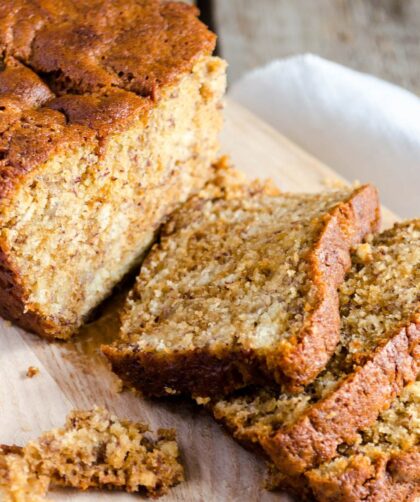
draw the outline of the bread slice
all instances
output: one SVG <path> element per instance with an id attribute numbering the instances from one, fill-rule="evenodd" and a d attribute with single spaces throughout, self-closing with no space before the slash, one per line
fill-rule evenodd
<path id="1" fill-rule="evenodd" d="M 340 289 L 341 341 L 325 370 L 299 394 L 281 393 L 274 389 L 264 388 L 207 404 L 211 407 L 216 419 L 223 422 L 237 439 L 265 451 L 282 474 L 290 477 L 299 476 L 336 457 L 346 445 L 353 445 L 358 439 L 360 430 L 368 428 L 402 391 L 406 385 L 415 380 L 420 368 L 420 219 L 397 225 L 358 247 L 353 257 L 354 261 L 351 271 Z"/>
<path id="2" fill-rule="evenodd" d="M 193 198 L 171 217 L 160 234 L 160 240 L 147 257 L 135 286 L 129 297 L 122 319 L 121 342 L 104 349 L 115 371 L 125 382 L 139 389 L 146 395 L 189 394 L 198 397 L 218 396 L 242 387 L 250 382 L 269 379 L 294 387 L 310 382 L 326 364 L 338 341 L 339 323 L 337 289 L 350 263 L 349 248 L 378 226 L 379 210 L 376 190 L 371 185 L 318 194 L 281 194 L 274 196 L 259 192 L 228 198 Z"/>
<path id="3" fill-rule="evenodd" d="M 49 487 L 69 487 L 85 490 L 89 488 L 100 488 L 124 490 L 131 493 L 145 492 L 149 495 L 156 496 L 165 494 L 169 488 L 184 479 L 183 468 L 179 461 L 179 453 L 173 430 L 159 430 L 157 439 L 152 439 L 147 433 L 147 426 L 125 420 L 120 420 L 102 408 L 96 408 L 89 411 L 72 411 L 67 418 L 65 426 L 43 434 L 36 440 L 23 447 L 3 447 L 0 457 L 0 489 L 6 502 L 27 501 L 36 502 L 43 501 Z"/>
<path id="4" fill-rule="evenodd" d="M 26 329 L 50 338 L 68 338 L 129 270 L 138 264 L 164 217 L 191 194 L 199 190 L 211 175 L 211 164 L 216 158 L 219 146 L 217 136 L 222 124 L 221 101 L 225 86 L 225 62 L 211 56 L 216 37 L 198 20 L 196 9 L 183 3 L 150 0 L 86 1 L 34 2 L 30 0 L 5 0 L 0 3 L 0 52 L 3 56 L 0 74 L 0 314 Z"/>
<path id="5" fill-rule="evenodd" d="M 272 488 L 289 488 L 299 496 L 301 500 L 306 499 L 324 502 L 361 502 L 410 502 L 420 495 L 420 379 L 406 387 L 400 397 L 396 398 L 389 409 L 381 413 L 376 422 L 366 430 L 358 434 L 356 442 L 352 446 L 342 445 L 337 458 L 305 473 L 305 477 L 298 480 L 289 480 L 274 470 L 269 481 Z"/>

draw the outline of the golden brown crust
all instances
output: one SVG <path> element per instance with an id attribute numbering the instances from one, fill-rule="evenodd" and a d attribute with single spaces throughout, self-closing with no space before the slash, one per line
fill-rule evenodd
<path id="1" fill-rule="evenodd" d="M 345 274 L 351 265 L 350 254 L 350 248 L 361 241 L 368 233 L 379 231 L 380 221 L 380 209 L 377 191 L 373 186 L 367 185 L 361 187 L 353 193 L 349 200 L 335 207 L 331 214 L 326 216 L 324 227 L 314 248 L 308 258 L 311 264 L 313 280 L 317 287 L 317 298 L 315 306 L 297 340 L 291 341 L 290 350 L 284 351 L 278 355 L 282 373 L 290 383 L 290 388 L 296 391 L 303 385 L 310 383 L 325 366 L 338 342 L 340 321 L 337 288 L 342 283 Z M 276 380 L 281 382 L 281 377 Z"/>
<path id="2" fill-rule="evenodd" d="M 311 304 L 312 309 L 300 333 L 266 360 L 262 358 L 252 349 L 244 350 L 240 348 L 234 351 L 229 347 L 223 347 L 215 352 L 211 347 L 195 348 L 186 351 L 160 352 L 139 349 L 135 344 L 125 343 L 112 347 L 104 347 L 104 352 L 111 362 L 113 369 L 126 383 L 139 389 L 146 395 L 165 395 L 169 393 L 191 394 L 195 396 L 220 396 L 242 387 L 250 382 L 257 383 L 269 379 L 288 385 L 295 389 L 313 379 L 326 364 L 338 341 L 339 335 L 338 297 L 337 289 L 350 265 L 350 247 L 358 242 L 368 233 L 377 229 L 379 224 L 379 205 L 376 190 L 371 186 L 363 186 L 351 193 L 348 199 L 337 204 L 324 218 L 318 238 L 308 258 L 311 278 L 315 286 L 317 296 Z M 169 223 L 164 234 L 165 238 L 180 229 L 185 221 L 177 222 Z M 198 198 L 194 201 L 194 207 L 199 215 L 201 206 L 206 202 Z M 150 260 L 154 260 L 152 251 Z"/>
<path id="3" fill-rule="evenodd" d="M 56 3 L 43 0 L 8 0 L 0 4 L 0 51 L 3 55 L 5 68 L 0 74 L 0 197 L 10 190 L 19 177 L 46 160 L 60 147 L 65 147 L 69 143 L 86 141 L 103 142 L 109 133 L 118 131 L 134 116 L 145 116 L 162 88 L 173 83 L 183 74 L 190 71 L 200 55 L 212 54 L 216 37 L 197 19 L 197 10 L 183 3 L 148 0 L 138 1 L 109 0 L 76 2 L 65 0 Z M 51 89 L 62 97 L 55 100 Z M 39 75 L 50 85 L 45 84 Z"/>
<path id="4" fill-rule="evenodd" d="M 160 88 L 173 82 L 180 74 L 190 71 L 198 54 L 211 54 L 215 44 L 215 37 L 197 18 L 198 10 L 180 2 L 162 2 L 158 0 L 127 1 L 123 0 L 80 1 L 66 0 L 51 3 L 44 0 L 9 0 L 2 2 L 0 9 L 0 47 L 6 56 L 16 57 L 35 70 L 47 76 L 54 92 L 79 94 L 105 91 L 117 87 L 147 97 L 156 96 Z"/>
<path id="5" fill-rule="evenodd" d="M 145 116 L 151 106 L 151 102 L 140 97 L 130 92 L 122 90 L 114 90 L 105 95 L 65 95 L 52 100 L 48 104 L 49 108 L 63 112 L 69 124 L 77 124 L 86 126 L 96 131 L 99 138 L 105 138 L 112 132 L 117 132 L 123 129 L 129 120 L 138 115 Z"/>
<path id="6" fill-rule="evenodd" d="M 359 367 L 339 384 L 338 388 L 324 399 L 312 406 L 292 426 L 280 430 L 272 437 L 261 438 L 261 444 L 278 468 L 288 475 L 295 476 L 334 457 L 340 444 L 354 442 L 357 431 L 371 424 L 380 412 L 384 410 L 409 382 L 414 381 L 420 369 L 420 320 L 417 315 L 414 321 L 402 328 L 386 342 L 375 350 L 370 359 L 363 366 Z"/>
<path id="7" fill-rule="evenodd" d="M 417 448 L 411 451 L 392 454 L 384 454 L 376 457 L 373 461 L 364 456 L 360 455 L 354 457 L 343 473 L 337 476 L 325 477 L 317 471 L 312 471 L 307 474 L 308 485 L 316 500 L 320 502 L 410 502 L 415 500 L 416 496 L 420 495 L 420 450 Z"/>
<path id="8" fill-rule="evenodd" d="M 36 108 L 41 106 L 55 97 L 55 96 L 49 88 L 41 79 L 38 75 L 17 61 L 10 57 L 4 70 L 0 72 L 0 95 L 4 96 L 7 95 L 21 100 L 23 106 L 30 108 Z"/>
<path id="9" fill-rule="evenodd" d="M 139 352 L 136 346 L 119 347 L 115 346 L 103 346 L 102 350 L 111 363 L 112 369 L 127 385 L 139 389 L 145 396 L 165 396 L 173 394 L 178 394 L 198 396 L 216 396 L 229 393 L 234 389 L 242 387 L 244 382 L 244 375 L 250 373 L 254 381 L 262 383 L 267 378 L 261 371 L 257 362 L 250 370 L 249 363 L 252 356 L 248 354 L 231 353 L 227 351 L 216 356 L 204 350 L 195 350 L 188 353 L 161 356 L 150 352 Z M 245 362 L 241 367 L 241 361 L 248 361 L 248 366 Z"/>

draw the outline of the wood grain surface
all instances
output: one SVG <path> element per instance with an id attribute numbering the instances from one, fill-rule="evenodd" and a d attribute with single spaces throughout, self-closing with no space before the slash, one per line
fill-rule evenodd
<path id="1" fill-rule="evenodd" d="M 415 0 L 260 0 L 212 0 L 214 26 L 219 36 L 219 50 L 230 63 L 230 77 L 232 81 L 247 71 L 273 59 L 300 53 L 312 52 L 350 67 L 376 75 L 420 94 L 420 2 Z"/>
<path id="2" fill-rule="evenodd" d="M 204 411 L 187 402 L 147 401 L 128 391 L 117 393 L 118 383 L 98 350 L 101 344 L 111 342 L 119 329 L 116 312 L 124 296 L 122 291 L 105 304 L 98 320 L 85 327 L 73 341 L 68 343 L 49 343 L 25 332 L 0 319 L 0 443 L 22 444 L 42 431 L 63 424 L 66 413 L 72 408 L 89 408 L 95 405 L 103 405 L 120 416 L 147 422 L 154 429 L 161 427 L 176 427 L 186 467 L 187 481 L 174 489 L 162 501 L 203 502 L 268 502 L 272 501 L 283 502 L 290 500 L 286 495 L 269 493 L 262 489 L 264 474 L 264 462 L 237 445 Z M 223 137 L 223 147 L 251 177 L 271 177 L 285 190 L 316 191 L 334 183 L 342 182 L 332 171 L 288 141 L 237 104 L 229 101 L 226 112 L 226 124 Z M 80 493 L 62 491 L 50 495 L 54 501 L 105 501 L 127 502 L 137 500 L 134 496 L 118 493 Z M 40 374 L 30 379 L 25 374 L 29 365 L 40 368 Z M 385 212 L 385 223 L 389 226 L 396 217 Z"/>

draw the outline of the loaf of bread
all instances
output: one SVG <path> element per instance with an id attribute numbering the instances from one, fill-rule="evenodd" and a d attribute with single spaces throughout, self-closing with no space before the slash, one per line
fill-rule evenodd
<path id="1" fill-rule="evenodd" d="M 240 395 L 208 403 L 216 419 L 224 423 L 239 441 L 263 450 L 290 485 L 299 481 L 306 473 L 335 458 L 348 448 L 355 449 L 360 439 L 360 434 L 374 424 L 379 414 L 388 408 L 396 397 L 416 378 L 420 370 L 420 219 L 397 225 L 356 248 L 351 271 L 340 289 L 341 341 L 324 371 L 299 394 L 283 393 L 267 387 L 245 392 Z M 314 484 L 317 477 L 313 474 Z"/>
<path id="2" fill-rule="evenodd" d="M 24 0 L 3 0 L 0 4 L 0 50 L 2 55 L 0 82 L 0 315 L 14 321 L 24 328 L 50 338 L 68 338 L 129 270 L 138 263 L 164 217 L 192 193 L 199 190 L 211 175 L 210 166 L 218 151 L 218 133 L 221 127 L 221 100 L 225 86 L 225 63 L 212 55 L 216 37 L 198 20 L 196 9 L 183 3 L 154 0 L 63 0 L 59 2 Z"/>
<path id="3" fill-rule="evenodd" d="M 0 453 L 0 489 L 4 502 L 42 502 L 49 488 L 60 487 L 69 487 L 85 490 L 89 488 L 100 488 L 124 490 L 131 493 L 143 492 L 153 496 L 163 495 L 171 487 L 184 479 L 183 468 L 179 461 L 179 451 L 173 430 L 159 430 L 157 439 L 153 439 L 148 433 L 147 426 L 125 420 L 121 420 L 103 409 L 98 408 L 88 411 L 73 411 L 69 414 L 65 426 L 42 434 L 38 439 L 29 443 L 21 448 L 4 446 Z"/>
<path id="4" fill-rule="evenodd" d="M 270 489 L 287 488 L 298 496 L 300 500 L 316 500 L 320 502 L 412 502 L 420 495 L 420 380 L 406 387 L 400 397 L 395 399 L 389 409 L 381 413 L 376 422 L 364 431 L 359 433 L 353 445 L 341 445 L 338 457 L 333 460 L 305 473 L 305 477 L 296 479 L 292 485 L 289 480 L 272 467 L 268 482 Z"/>
<path id="5" fill-rule="evenodd" d="M 274 196 L 259 192 L 250 195 L 245 191 L 227 199 L 219 196 L 214 198 L 194 197 L 173 214 L 160 234 L 159 240 L 146 259 L 136 284 L 128 299 L 122 319 L 121 340 L 114 346 L 103 348 L 114 370 L 126 383 L 139 389 L 146 395 L 191 394 L 196 397 L 220 396 L 253 382 L 270 380 L 294 388 L 310 382 L 324 368 L 338 341 L 339 319 L 337 288 L 350 264 L 349 248 L 378 226 L 379 210 L 376 190 L 369 185 L 358 188 L 319 194 L 280 194 Z"/>

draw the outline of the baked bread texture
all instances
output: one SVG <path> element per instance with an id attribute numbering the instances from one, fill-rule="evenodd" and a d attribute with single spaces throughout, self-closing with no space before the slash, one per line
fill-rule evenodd
<path id="1" fill-rule="evenodd" d="M 225 86 L 225 63 L 212 55 L 216 37 L 198 20 L 196 9 L 182 3 L 153 0 L 64 0 L 57 2 L 42 0 L 3 0 L 0 5 L 0 50 L 2 55 L 0 77 L 0 314 L 26 329 L 50 338 L 67 338 L 83 323 L 92 311 L 132 267 L 138 264 L 164 217 L 191 194 L 199 190 L 211 175 L 211 165 L 218 151 L 218 133 L 221 127 L 221 100 Z"/>
<path id="2" fill-rule="evenodd" d="M 147 426 L 125 420 L 120 420 L 102 408 L 96 408 L 89 411 L 72 411 L 67 418 L 65 426 L 43 434 L 36 440 L 23 447 L 3 447 L 0 456 L 0 489 L 4 502 L 41 502 L 45 500 L 46 493 L 50 487 L 69 487 L 85 490 L 91 488 L 103 488 L 124 490 L 131 493 L 142 492 L 155 497 L 165 494 L 169 488 L 184 479 L 183 468 L 179 460 L 179 451 L 173 430 L 159 430 L 156 440 L 149 435 Z"/>
<path id="3" fill-rule="evenodd" d="M 194 197 L 173 214 L 161 232 L 159 239 L 144 262 L 136 284 L 129 296 L 122 318 L 121 339 L 116 345 L 103 348 L 114 370 L 126 383 L 139 389 L 146 395 L 187 394 L 202 398 L 223 395 L 253 382 L 270 379 L 292 387 L 298 387 L 311 381 L 324 368 L 338 341 L 339 321 L 337 288 L 350 264 L 349 248 L 378 226 L 379 210 L 376 190 L 369 185 L 319 194 L 279 194 L 274 196 L 263 192 L 248 193 L 244 191 L 237 196 L 212 198 Z"/>
<path id="4" fill-rule="evenodd" d="M 348 447 L 353 448 L 359 441 L 360 433 L 375 423 L 379 414 L 388 408 L 405 387 L 416 379 L 420 367 L 420 219 L 398 224 L 357 247 L 353 257 L 353 266 L 346 280 L 340 288 L 341 340 L 326 369 L 299 394 L 283 393 L 267 387 L 245 392 L 241 395 L 207 403 L 217 420 L 222 421 L 238 440 L 265 452 L 283 476 L 289 480 L 298 480 L 309 471 L 335 458 Z"/>
<path id="5" fill-rule="evenodd" d="M 411 502 L 420 496 L 420 380 L 406 387 L 400 397 L 396 398 L 389 409 L 381 413 L 376 422 L 366 430 L 358 434 L 356 442 L 352 446 L 342 445 L 337 458 L 305 473 L 305 477 L 292 485 L 274 468 L 268 483 L 272 489 L 286 487 L 297 494 L 301 499 L 316 500 L 320 502 L 397 502 Z"/>
<path id="6" fill-rule="evenodd" d="M 49 479 L 45 476 L 31 472 L 27 462 L 24 458 L 20 447 L 13 447 L 2 446 L 0 449 L 0 502 L 52 502 L 47 500 L 45 496 L 48 490 L 49 484 Z"/>

